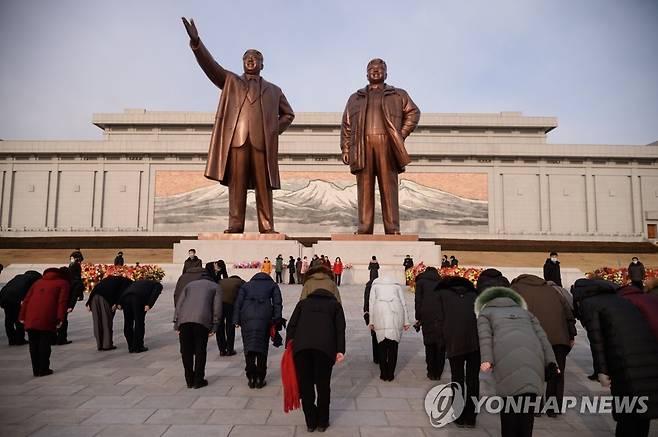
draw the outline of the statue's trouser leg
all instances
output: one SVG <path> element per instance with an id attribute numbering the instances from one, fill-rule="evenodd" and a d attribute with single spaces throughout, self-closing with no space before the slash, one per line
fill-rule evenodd
<path id="1" fill-rule="evenodd" d="M 251 148 L 246 144 L 240 147 L 230 147 L 229 158 L 227 165 L 229 170 L 228 184 L 229 192 L 229 227 L 230 232 L 244 232 L 246 204 Z"/>
<path id="2" fill-rule="evenodd" d="M 384 228 L 386 234 L 394 234 L 400 232 L 399 219 L 398 191 L 398 173 L 395 167 L 395 159 L 392 152 L 392 148 L 388 135 L 375 135 L 371 142 L 372 146 L 372 154 L 375 165 L 375 172 L 379 187 Z"/>
<path id="3" fill-rule="evenodd" d="M 375 204 L 374 200 L 375 178 L 375 171 L 372 150 L 372 144 L 367 137 L 365 143 L 365 166 L 356 176 L 357 180 L 358 212 L 358 228 L 357 233 L 362 234 L 372 234 L 374 227 L 374 216 Z"/>
<path id="4" fill-rule="evenodd" d="M 273 194 L 269 183 L 267 161 L 265 152 L 262 150 L 257 150 L 250 146 L 251 150 L 250 170 L 255 186 L 255 192 L 259 232 L 263 232 L 274 231 L 273 204 Z"/>

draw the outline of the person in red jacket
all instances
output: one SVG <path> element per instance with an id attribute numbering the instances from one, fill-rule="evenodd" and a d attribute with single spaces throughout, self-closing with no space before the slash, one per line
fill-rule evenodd
<path id="1" fill-rule="evenodd" d="M 50 368 L 51 345 L 57 329 L 61 326 L 67 313 L 70 285 L 66 272 L 57 268 L 49 268 L 44 272 L 43 277 L 34 283 L 27 294 L 21 305 L 19 320 L 23 323 L 28 334 L 30 353 L 34 377 L 50 375 L 54 372 Z"/>
<path id="2" fill-rule="evenodd" d="M 334 279 L 336 284 L 336 285 L 340 286 L 341 284 L 341 277 L 344 269 L 343 264 L 340 258 L 341 257 L 337 257 L 333 266 Z"/>
<path id="3" fill-rule="evenodd" d="M 642 314 L 647 321 L 656 339 L 658 339 L 658 295 L 645 293 L 643 290 L 635 285 L 629 285 L 619 289 L 617 292 L 618 295 L 630 301 L 635 307 L 639 309 Z"/>

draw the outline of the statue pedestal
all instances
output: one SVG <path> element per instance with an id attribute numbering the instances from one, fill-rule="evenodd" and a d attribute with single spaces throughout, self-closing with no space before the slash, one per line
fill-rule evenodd
<path id="1" fill-rule="evenodd" d="M 376 256 L 380 268 L 379 272 L 380 276 L 391 276 L 401 284 L 405 284 L 403 262 L 406 255 L 410 255 L 416 263 L 423 262 L 427 265 L 435 266 L 440 265 L 441 253 L 441 246 L 429 241 L 418 241 L 418 235 L 398 235 L 332 234 L 331 240 L 321 240 L 312 247 L 312 253 L 328 256 L 332 262 L 339 256 L 344 264 L 352 264 L 352 269 L 345 271 L 343 278 L 345 284 L 365 284 L 369 278 L 369 272 L 367 268 L 372 256 Z"/>
<path id="2" fill-rule="evenodd" d="M 204 263 L 221 259 L 225 261 L 230 268 L 234 263 L 241 262 L 261 261 L 268 256 L 272 262 L 279 253 L 287 260 L 289 256 L 299 257 L 301 253 L 301 245 L 295 240 L 286 240 L 286 234 L 263 234 L 257 233 L 225 234 L 221 232 L 200 233 L 197 240 L 183 240 L 174 244 L 173 253 L 173 263 L 183 263 L 187 257 L 189 249 L 194 248 L 198 256 Z"/>
<path id="3" fill-rule="evenodd" d="M 262 241 L 273 241 L 286 240 L 286 234 L 274 233 L 265 234 L 252 232 L 236 234 L 238 233 L 209 232 L 206 232 L 198 234 L 198 240 L 227 240 L 234 241 L 238 240 L 243 241 L 251 241 L 255 240 Z"/>

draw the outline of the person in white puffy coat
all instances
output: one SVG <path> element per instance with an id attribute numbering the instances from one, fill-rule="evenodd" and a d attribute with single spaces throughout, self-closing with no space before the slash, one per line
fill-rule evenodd
<path id="1" fill-rule="evenodd" d="M 375 331 L 378 342 L 380 378 L 385 381 L 393 381 L 398 351 L 398 346 L 403 330 L 408 330 L 410 325 L 407 308 L 404 297 L 402 287 L 391 278 L 384 276 L 373 280 L 369 298 L 369 328 Z"/>

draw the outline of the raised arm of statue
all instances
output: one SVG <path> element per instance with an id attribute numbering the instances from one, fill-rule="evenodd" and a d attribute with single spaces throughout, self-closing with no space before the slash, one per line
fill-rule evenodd
<path id="1" fill-rule="evenodd" d="M 217 63 L 200 39 L 196 26 L 193 19 L 188 20 L 182 16 L 182 20 L 190 39 L 190 46 L 200 66 L 209 79 L 219 88 L 223 89 L 225 82 L 227 73 L 226 70 Z"/>

